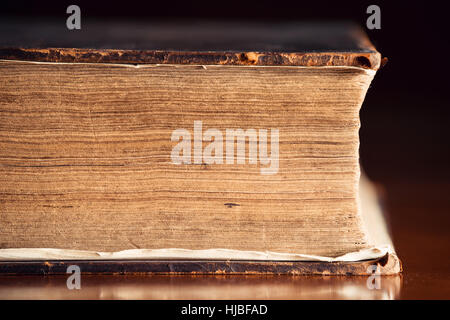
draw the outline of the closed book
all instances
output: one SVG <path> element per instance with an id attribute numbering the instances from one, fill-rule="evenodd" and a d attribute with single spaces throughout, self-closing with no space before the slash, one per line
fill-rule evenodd
<path id="1" fill-rule="evenodd" d="M 115 23 L 96 21 L 86 22 L 80 31 L 70 31 L 60 23 L 30 25 L 13 21 L 2 21 L 0 59 L 0 273 L 33 272 L 49 261 L 48 273 L 65 272 L 66 265 L 76 261 L 92 272 L 304 273 L 321 274 L 370 274 L 372 265 L 385 274 L 398 273 L 401 269 L 372 187 L 360 179 L 359 148 L 359 111 L 368 88 L 382 62 L 381 56 L 360 29 L 347 23 L 276 24 L 187 22 Z"/>

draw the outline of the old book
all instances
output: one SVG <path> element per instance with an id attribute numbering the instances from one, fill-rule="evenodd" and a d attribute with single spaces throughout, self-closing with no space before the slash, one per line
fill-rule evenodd
<path id="1" fill-rule="evenodd" d="M 371 200 L 370 191 L 359 194 L 360 174 L 358 151 L 359 110 L 369 85 L 381 63 L 381 56 L 359 29 L 347 24 L 289 24 L 277 25 L 185 23 L 181 24 L 127 24 L 87 23 L 79 33 L 69 31 L 57 23 L 33 26 L 7 21 L 1 31 L 0 66 L 0 260 L 122 260 L 143 259 L 148 262 L 169 259 L 177 261 L 200 260 L 212 263 L 211 273 L 223 261 L 277 261 L 280 266 L 287 261 L 336 263 L 349 274 L 347 262 L 367 261 L 351 270 L 357 274 L 371 261 L 377 261 L 384 273 L 399 273 L 400 265 L 380 214 Z M 176 269 L 181 272 L 191 270 L 189 264 Z M 331 273 L 343 273 L 330 266 Z"/>

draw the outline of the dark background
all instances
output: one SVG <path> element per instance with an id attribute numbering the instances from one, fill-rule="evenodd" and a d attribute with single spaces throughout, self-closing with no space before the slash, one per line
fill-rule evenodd
<path id="1" fill-rule="evenodd" d="M 72 3 L 81 6 L 82 19 L 99 17 L 113 21 L 117 19 L 184 19 L 277 21 L 338 20 L 352 20 L 363 27 L 376 47 L 390 61 L 377 74 L 369 90 L 361 111 L 361 161 L 369 177 L 382 185 L 385 191 L 387 208 L 390 214 L 394 240 L 397 250 L 405 265 L 403 297 L 434 298 L 450 298 L 449 288 L 450 278 L 450 205 L 449 90 L 449 13 L 444 1 L 385 1 L 254 1 L 128 1 L 124 2 L 104 1 L 29 1 L 15 0 L 0 3 L 0 15 L 30 17 L 44 19 L 48 17 L 66 19 L 66 7 Z M 366 8 L 373 3 L 381 7 L 381 30 L 366 30 L 365 25 L 367 17 Z"/>

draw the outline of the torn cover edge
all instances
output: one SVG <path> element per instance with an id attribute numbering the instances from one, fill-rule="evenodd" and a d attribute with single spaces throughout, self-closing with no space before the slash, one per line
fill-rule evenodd
<path id="1" fill-rule="evenodd" d="M 24 261 L 47 260 L 113 260 L 136 259 L 149 259 L 153 260 L 164 259 L 181 259 L 224 260 L 245 260 L 268 261 L 309 261 L 332 262 L 350 262 L 368 260 L 380 258 L 388 254 L 395 253 L 390 245 L 386 246 L 373 247 L 354 252 L 349 253 L 334 258 L 321 256 L 301 254 L 271 252 L 231 250 L 229 249 L 217 249 L 195 250 L 175 248 L 159 249 L 135 249 L 112 252 L 102 252 L 46 248 L 18 248 L 0 249 L 0 260 L 5 261 Z"/>

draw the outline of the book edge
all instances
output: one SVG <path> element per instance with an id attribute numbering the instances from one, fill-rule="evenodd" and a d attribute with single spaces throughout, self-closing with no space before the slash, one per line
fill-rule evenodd
<path id="1" fill-rule="evenodd" d="M 92 63 L 115 64 L 132 64 L 136 65 L 149 64 L 202 65 L 228 65 L 251 66 L 302 66 L 313 67 L 340 66 L 355 67 L 372 70 L 379 70 L 381 63 L 381 54 L 375 50 L 368 52 L 294 52 L 290 53 L 280 52 L 251 52 L 247 51 L 237 52 L 207 52 L 136 50 L 98 49 L 58 48 L 0 48 L 0 59 L 7 60 L 65 63 Z"/>

